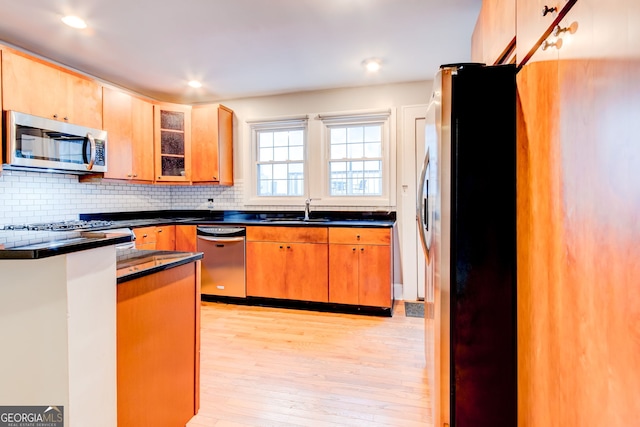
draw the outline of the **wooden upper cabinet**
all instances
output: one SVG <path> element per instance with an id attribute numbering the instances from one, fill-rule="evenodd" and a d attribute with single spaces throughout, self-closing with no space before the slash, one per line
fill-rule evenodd
<path id="1" fill-rule="evenodd" d="M 104 174 L 104 178 L 131 180 L 149 182 L 154 181 L 153 138 L 153 104 L 122 91 L 105 87 L 103 87 L 103 127 L 108 133 L 108 171 Z"/>
<path id="2" fill-rule="evenodd" d="M 191 179 L 191 113 L 192 107 L 178 104 L 155 104 L 154 109 L 154 136 L 155 158 L 155 182 L 159 183 L 166 182 L 183 182 L 188 183 Z"/>
<path id="3" fill-rule="evenodd" d="M 153 105 L 151 102 L 135 97 L 131 97 L 132 107 L 131 111 L 132 123 L 131 135 L 132 145 L 131 149 L 132 155 L 132 179 L 139 181 L 149 182 L 154 180 L 154 126 Z M 109 142 L 110 137 L 108 133 Z"/>
<path id="4" fill-rule="evenodd" d="M 472 61 L 484 63 L 489 65 L 509 63 L 513 60 L 513 56 L 515 52 L 516 36 L 516 0 L 484 0 L 480 12 L 476 26 L 472 35 Z"/>
<path id="5" fill-rule="evenodd" d="M 555 27 L 575 4 L 577 0 L 517 0 L 516 9 L 517 46 L 516 51 L 517 64 L 521 66 L 530 61 L 535 53 L 535 60 L 552 60 L 557 47 L 552 45 L 544 46 L 544 42 L 553 43 L 556 38 L 553 34 Z"/>
<path id="6" fill-rule="evenodd" d="M 640 388 L 637 381 L 628 380 L 639 376 L 640 333 L 625 314 L 639 312 L 640 293 L 626 291 L 637 288 L 640 253 L 639 239 L 640 183 L 636 174 L 640 166 L 640 120 L 640 27 L 640 3 L 636 0 L 579 0 L 559 22 L 561 29 L 574 27 L 575 31 L 564 31 L 557 37 L 549 37 L 548 42 L 563 41 L 559 49 L 538 50 L 517 74 L 519 120 L 517 128 L 518 302 L 518 418 L 529 427 L 572 425 L 624 425 L 639 414 Z M 560 396 L 571 396 L 571 411 L 567 411 Z M 594 336 L 603 337 L 607 345 L 591 345 Z M 558 60 L 541 60 L 551 50 Z M 542 231 L 538 224 L 547 224 Z"/>
<path id="7" fill-rule="evenodd" d="M 101 85 L 92 79 L 19 52 L 9 49 L 3 49 L 2 60 L 2 102 L 4 110 L 12 110 L 98 129 L 102 129 L 102 94 Z"/>
<path id="8" fill-rule="evenodd" d="M 217 104 L 213 105 L 194 106 L 192 110 L 192 168 L 191 181 L 195 183 L 205 183 L 210 182 L 222 185 L 233 185 L 233 111 L 222 105 Z"/>

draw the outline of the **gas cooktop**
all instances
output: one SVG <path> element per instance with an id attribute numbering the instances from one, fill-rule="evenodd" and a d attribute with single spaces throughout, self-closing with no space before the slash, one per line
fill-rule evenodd
<path id="1" fill-rule="evenodd" d="M 63 231 L 86 230 L 91 229 L 104 228 L 112 226 L 114 222 L 112 221 L 98 220 L 68 220 L 70 221 L 65 221 L 46 223 L 11 225 L 6 225 L 1 228 L 4 230 L 17 230 L 40 231 Z"/>

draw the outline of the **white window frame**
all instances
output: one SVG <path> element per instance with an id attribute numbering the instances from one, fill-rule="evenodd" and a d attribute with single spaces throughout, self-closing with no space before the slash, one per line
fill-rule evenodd
<path id="1" fill-rule="evenodd" d="M 369 207 L 395 209 L 396 205 L 396 114 L 395 107 L 383 110 L 363 110 L 327 113 L 311 113 L 306 115 L 246 120 L 245 125 L 245 140 L 250 152 L 245 158 L 244 169 L 244 204 L 249 207 L 265 207 L 275 209 L 279 207 L 294 207 L 302 209 L 307 198 L 312 198 L 312 207 Z M 329 177 L 330 145 L 327 125 L 338 124 L 336 123 L 360 125 L 368 123 L 382 123 L 382 194 L 378 196 L 330 196 Z M 290 128 L 296 126 L 304 127 L 304 189 L 303 196 L 258 196 L 257 177 L 257 130 Z"/>
<path id="2" fill-rule="evenodd" d="M 317 200 L 314 200 L 314 205 L 337 206 L 366 206 L 395 207 L 396 201 L 395 189 L 396 185 L 396 142 L 395 119 L 395 109 L 381 110 L 353 111 L 337 113 L 326 113 L 315 116 L 321 123 L 320 138 L 322 149 L 320 179 L 311 181 L 311 193 L 317 195 Z M 370 124 L 380 124 L 382 136 L 382 180 L 381 195 L 373 195 L 331 196 L 330 191 L 330 174 L 329 170 L 330 162 L 330 127 L 334 125 L 346 125 L 363 126 Z"/>
<path id="3" fill-rule="evenodd" d="M 281 206 L 294 205 L 301 205 L 308 196 L 309 180 L 310 173 L 308 159 L 308 115 L 300 116 L 249 120 L 245 121 L 249 129 L 250 139 L 250 163 L 248 169 L 248 184 L 245 189 L 245 204 L 250 205 L 277 205 Z M 303 136 L 304 144 L 303 153 L 304 175 L 303 195 L 298 196 L 259 196 L 258 193 L 257 167 L 258 163 L 258 150 L 257 152 L 258 141 L 257 136 L 259 131 L 285 129 L 290 130 L 295 128 L 299 128 L 303 130 Z"/>

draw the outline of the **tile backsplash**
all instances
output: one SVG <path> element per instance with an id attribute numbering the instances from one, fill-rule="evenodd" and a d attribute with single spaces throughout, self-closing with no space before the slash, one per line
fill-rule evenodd
<path id="1" fill-rule="evenodd" d="M 95 179 L 88 182 L 79 182 L 76 175 L 5 170 L 0 176 L 0 228 L 7 225 L 46 223 L 79 219 L 80 213 L 97 213 L 162 210 L 252 210 L 301 210 L 303 206 L 244 206 L 242 181 L 237 179 L 232 187 L 214 186 L 186 186 L 146 185 L 111 182 Z M 15 246 L 71 237 L 71 233 L 61 232 L 0 230 L 0 245 Z M 359 211 L 367 208 L 359 207 L 322 207 L 326 209 L 341 211 Z M 213 199 L 213 207 L 209 206 L 208 199 Z"/>
<path id="2" fill-rule="evenodd" d="M 178 209 L 208 209 L 207 199 L 214 199 L 214 210 L 242 209 L 243 197 L 241 184 L 230 187 L 200 186 L 188 187 L 178 186 L 143 185 L 103 181 L 98 179 L 84 183 L 80 183 L 77 176 L 73 175 L 4 170 L 0 176 L 0 226 L 19 224 L 27 224 L 73 220 L 78 219 L 80 213 L 97 213 Z M 36 232 L 0 230 L 0 243 L 9 246 L 34 243 L 46 240 L 64 238 L 65 233 L 57 232 Z"/>

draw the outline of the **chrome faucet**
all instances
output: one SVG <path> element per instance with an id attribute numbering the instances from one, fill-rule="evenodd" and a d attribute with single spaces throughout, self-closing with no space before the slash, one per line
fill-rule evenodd
<path id="1" fill-rule="evenodd" d="M 305 201 L 305 206 L 304 221 L 309 221 L 310 207 L 311 198 L 307 198 Z"/>

